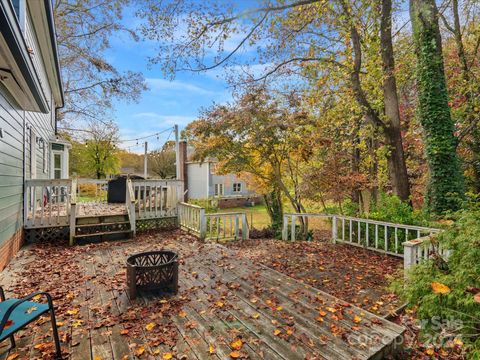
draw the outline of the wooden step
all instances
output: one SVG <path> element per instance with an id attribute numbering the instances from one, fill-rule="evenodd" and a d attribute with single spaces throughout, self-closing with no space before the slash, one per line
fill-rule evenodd
<path id="1" fill-rule="evenodd" d="M 128 215 L 124 214 L 126 215 L 111 215 L 89 216 L 85 216 L 77 217 L 76 220 L 76 225 L 97 225 L 101 224 L 110 223 L 125 222 L 129 220 Z"/>
<path id="2" fill-rule="evenodd" d="M 131 223 L 128 221 L 119 221 L 117 222 L 109 222 L 95 223 L 77 224 L 76 223 L 76 228 L 83 228 L 96 227 L 105 226 L 124 225 L 128 225 Z"/>
<path id="3" fill-rule="evenodd" d="M 79 239 L 84 238 L 98 236 L 114 235 L 121 234 L 126 234 L 130 235 L 134 232 L 130 229 L 128 230 L 108 231 L 95 233 L 85 234 L 81 234 L 75 235 L 75 239 Z"/>

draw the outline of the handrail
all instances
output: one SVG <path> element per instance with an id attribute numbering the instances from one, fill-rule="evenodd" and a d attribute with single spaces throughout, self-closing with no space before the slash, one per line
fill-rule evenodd
<path id="1" fill-rule="evenodd" d="M 136 234 L 136 224 L 135 203 L 135 196 L 131 179 L 127 179 L 126 184 L 126 199 L 125 203 L 130 225 L 131 230 L 134 237 Z"/>
<path id="2" fill-rule="evenodd" d="M 72 205 L 77 203 L 77 178 L 72 178 L 72 183 L 71 187 L 70 196 L 71 197 L 70 202 Z"/>

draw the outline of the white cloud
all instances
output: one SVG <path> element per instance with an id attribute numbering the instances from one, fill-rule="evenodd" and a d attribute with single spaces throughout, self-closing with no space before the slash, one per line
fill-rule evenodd
<path id="1" fill-rule="evenodd" d="M 146 81 L 151 90 L 154 91 L 163 93 L 167 91 L 170 92 L 174 91 L 181 92 L 188 92 L 192 93 L 209 95 L 210 94 L 214 94 L 215 92 L 196 85 L 179 80 L 174 80 L 170 81 L 165 79 L 159 78 L 147 78 Z"/>
<path id="2" fill-rule="evenodd" d="M 133 115 L 134 119 L 135 118 L 146 120 L 150 124 L 158 124 L 159 127 L 164 128 L 167 126 L 172 126 L 176 124 L 180 127 L 183 127 L 194 120 L 195 120 L 196 116 L 169 115 L 164 115 L 154 112 L 141 112 Z"/>

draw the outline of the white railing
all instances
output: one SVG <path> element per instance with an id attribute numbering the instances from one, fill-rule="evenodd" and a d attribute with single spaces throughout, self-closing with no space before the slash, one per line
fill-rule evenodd
<path id="1" fill-rule="evenodd" d="M 72 180 L 68 179 L 51 179 L 45 180 L 36 179 L 25 181 L 24 204 L 24 228 L 39 228 L 55 226 L 69 226 L 70 206 L 71 202 Z"/>
<path id="2" fill-rule="evenodd" d="M 309 219 L 310 218 L 319 218 L 327 220 L 331 223 L 331 229 L 332 239 L 334 243 L 343 243 L 403 258 L 405 263 L 405 269 L 430 256 L 434 246 L 431 242 L 425 242 L 428 237 L 441 231 L 441 230 L 433 228 L 410 225 L 399 224 L 374 220 L 340 215 L 301 213 L 284 214 L 284 219 L 282 235 L 282 240 L 288 240 L 295 241 L 297 236 L 297 222 L 299 218 Z M 441 255 L 448 255 L 449 251 L 442 249 L 438 249 Z"/>
<path id="3" fill-rule="evenodd" d="M 332 217 L 332 237 L 335 242 L 340 242 L 363 247 L 376 251 L 400 257 L 403 257 L 404 250 L 403 245 L 404 242 L 416 239 L 439 232 L 441 230 L 425 227 L 399 224 L 374 220 L 336 215 Z"/>
<path id="4" fill-rule="evenodd" d="M 189 231 L 194 233 L 201 238 L 205 238 L 206 225 L 205 216 L 205 209 L 199 206 L 182 202 L 178 203 L 178 222 L 180 227 L 184 230 Z"/>
<path id="5" fill-rule="evenodd" d="M 77 181 L 78 181 L 75 177 L 72 181 L 71 194 L 70 206 L 69 229 L 69 245 L 72 246 L 74 245 L 76 231 L 76 227 L 77 205 Z"/>
<path id="6" fill-rule="evenodd" d="M 327 214 L 305 213 L 288 213 L 284 215 L 283 219 L 282 238 L 284 240 L 288 240 L 295 241 L 297 234 L 297 219 L 304 218 L 302 219 L 307 220 L 310 218 L 316 218 L 330 220 L 332 216 Z"/>
<path id="7" fill-rule="evenodd" d="M 249 232 L 246 214 L 241 212 L 232 212 L 228 213 L 214 213 L 205 215 L 205 240 L 214 241 L 224 241 L 241 239 L 245 240 L 249 238 Z"/>
<path id="8" fill-rule="evenodd" d="M 130 227 L 132 231 L 134 237 L 136 234 L 136 223 L 135 202 L 135 195 L 133 186 L 132 181 L 131 179 L 127 179 L 126 184 L 126 194 L 125 203 L 128 216 L 130 224 Z"/>
<path id="9" fill-rule="evenodd" d="M 430 258 L 435 255 L 439 255 L 446 261 L 451 254 L 451 250 L 446 249 L 441 246 L 438 242 L 434 241 L 432 236 L 426 236 L 413 240 L 407 241 L 403 243 L 404 251 L 404 268 L 407 269 L 421 262 Z"/>
<path id="10" fill-rule="evenodd" d="M 179 201 L 183 200 L 183 182 L 179 180 L 141 180 L 131 179 L 135 201 L 135 211 L 137 215 L 137 219 L 150 219 L 162 217 L 172 217 L 177 216 L 177 205 Z"/>
<path id="11" fill-rule="evenodd" d="M 79 178 L 77 181 L 77 202 L 93 202 L 97 203 L 102 202 L 107 202 L 108 186 L 108 180 L 102 179 L 88 179 Z"/>
<path id="12" fill-rule="evenodd" d="M 178 204 L 178 221 L 179 225 L 182 229 L 193 233 L 204 240 L 213 241 L 225 241 L 249 238 L 249 231 L 246 214 L 242 212 L 206 213 L 204 208 L 199 206 L 182 202 Z"/>

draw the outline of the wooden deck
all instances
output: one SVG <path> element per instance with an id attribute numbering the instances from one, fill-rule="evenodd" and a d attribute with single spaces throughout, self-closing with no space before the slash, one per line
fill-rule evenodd
<path id="1" fill-rule="evenodd" d="M 146 359 L 155 358 L 200 359 L 259 358 L 272 359 L 358 359 L 381 358 L 394 350 L 393 343 L 400 340 L 403 328 L 266 267 L 254 264 L 239 252 L 214 244 L 204 244 L 180 231 L 139 236 L 134 240 L 71 248 L 58 246 L 36 245 L 25 247 L 1 275 L 0 282 L 10 293 L 24 294 L 34 288 L 51 291 L 56 298 L 58 317 L 64 350 L 69 352 L 71 359 Z M 136 252 L 164 248 L 178 251 L 180 258 L 180 291 L 176 297 L 164 298 L 154 294 L 146 294 L 134 301 L 129 300 L 125 290 L 124 262 L 127 256 Z M 17 359 L 40 358 L 49 352 L 50 340 L 48 322 L 36 325 L 18 335 Z M 14 352 L 5 353 L 1 359 L 5 359 Z M 48 254 L 50 261 L 45 260 Z"/>

